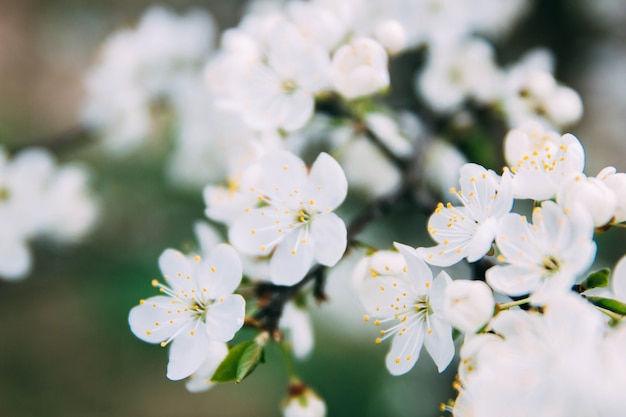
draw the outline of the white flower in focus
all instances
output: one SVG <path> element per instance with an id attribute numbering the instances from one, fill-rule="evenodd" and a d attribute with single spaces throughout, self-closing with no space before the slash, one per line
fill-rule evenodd
<path id="1" fill-rule="evenodd" d="M 200 366 L 190 377 L 186 383 L 185 386 L 188 391 L 194 393 L 202 392 L 210 389 L 214 384 L 211 380 L 215 372 L 228 353 L 228 347 L 226 343 L 209 341 L 205 360 Z"/>
<path id="2" fill-rule="evenodd" d="M 283 417 L 326 417 L 326 404 L 312 389 L 300 383 L 295 383 L 290 385 L 289 389 L 290 393 L 288 398 L 282 406 Z"/>
<path id="3" fill-rule="evenodd" d="M 427 248 L 421 247 L 417 249 L 417 253 L 428 263 L 439 266 L 450 266 L 465 258 L 470 262 L 475 262 L 489 252 L 496 234 L 498 219 L 511 211 L 513 201 L 510 172 L 505 171 L 501 178 L 492 171 L 476 164 L 468 163 L 461 168 L 460 184 L 461 190 L 451 189 L 453 193 L 464 206 L 453 206 L 449 203 L 445 207 L 441 202 L 428 221 L 428 230 L 432 238 L 437 242 L 436 246 Z"/>
<path id="4" fill-rule="evenodd" d="M 577 138 L 570 134 L 560 135 L 555 132 L 546 130 L 540 125 L 536 123 L 527 123 L 519 128 L 509 131 L 504 140 L 504 149 L 505 159 L 513 175 L 513 190 L 515 198 L 541 200 L 545 200 L 555 197 L 561 183 L 571 175 L 582 173 L 585 162 L 585 154 L 582 146 Z"/>
<path id="5" fill-rule="evenodd" d="M 415 83 L 416 92 L 421 95 L 434 110 L 441 112 L 450 112 L 458 109 L 466 100 L 471 99 L 481 104 L 487 104 L 495 101 L 500 91 L 501 77 L 500 71 L 495 62 L 493 47 L 488 43 L 479 39 L 469 39 L 463 42 L 446 47 L 435 48 L 428 57 L 427 63 L 422 72 L 416 74 Z"/>
<path id="6" fill-rule="evenodd" d="M 536 207 L 533 211 L 533 224 L 528 224 L 525 217 L 515 213 L 508 214 L 500 220 L 496 242 L 501 254 L 497 259 L 509 265 L 496 265 L 486 271 L 486 282 L 495 290 L 511 296 L 519 296 L 540 291 L 568 291 L 575 283 L 577 278 L 586 271 L 595 259 L 596 245 L 593 239 L 594 228 L 591 217 L 584 210 L 566 212 L 553 201 L 544 201 L 541 207 Z"/>
<path id="7" fill-rule="evenodd" d="M 294 302 L 289 302 L 285 304 L 278 326 L 281 330 L 285 332 L 289 341 L 290 341 L 294 356 L 299 359 L 306 359 L 312 352 L 314 345 L 313 327 L 309 313 L 303 308 L 298 307 Z"/>
<path id="8" fill-rule="evenodd" d="M 494 314 L 495 302 L 491 289 L 482 281 L 456 280 L 448 284 L 444 293 L 443 314 L 444 319 L 454 327 L 466 333 L 474 333 L 486 324 Z"/>
<path id="9" fill-rule="evenodd" d="M 210 342 L 226 342 L 232 339 L 237 331 L 242 327 L 245 315 L 245 301 L 240 295 L 232 293 L 239 285 L 242 275 L 242 269 L 240 260 L 233 248 L 224 244 L 216 246 L 208 258 L 201 261 L 199 256 L 192 260 L 176 250 L 170 249 L 165 250 L 159 259 L 159 265 L 167 286 L 153 279 L 153 285 L 166 295 L 155 296 L 142 301 L 130 311 L 129 322 L 132 332 L 139 338 L 150 343 L 160 343 L 162 347 L 171 343 L 167 373 L 167 377 L 172 380 L 182 379 L 196 372 L 206 360 Z"/>
<path id="10" fill-rule="evenodd" d="M 268 154 L 261 159 L 261 184 L 257 190 L 259 207 L 249 209 L 232 226 L 229 231 L 229 239 L 233 246 L 245 254 L 257 256 L 272 256 L 270 263 L 271 281 L 279 285 L 293 285 L 302 279 L 314 263 L 318 263 L 329 266 L 335 265 L 343 256 L 347 242 L 347 234 L 344 222 L 332 211 L 343 202 L 347 193 L 347 181 L 339 164 L 327 154 L 321 153 L 312 166 L 310 172 L 301 160 L 291 153 L 281 151 Z"/>
<path id="11" fill-rule="evenodd" d="M 366 276 L 360 277 L 355 276 L 362 303 L 367 313 L 364 320 L 369 321 L 373 319 L 376 326 L 384 326 L 375 342 L 379 343 L 388 338 L 393 337 L 391 348 L 386 357 L 386 367 L 392 375 L 401 375 L 412 369 L 418 358 L 423 344 L 441 372 L 446 368 L 454 356 L 454 345 L 450 326 L 442 316 L 445 288 L 452 281 L 446 272 L 442 272 L 433 280 L 432 273 L 428 266 L 418 257 L 414 249 L 397 243 L 395 245 L 404 259 L 385 256 L 390 262 L 380 265 L 375 262 L 370 263 Z M 361 270 L 364 264 L 356 268 Z"/>
<path id="12" fill-rule="evenodd" d="M 388 58 L 385 50 L 377 41 L 367 38 L 357 38 L 352 40 L 350 44 L 343 45 L 333 55 L 330 75 L 334 88 L 347 99 L 351 99 L 372 94 L 389 86 Z"/>
<path id="13" fill-rule="evenodd" d="M 557 202 L 566 210 L 570 210 L 576 207 L 586 210 L 591 216 L 595 227 L 600 227 L 604 226 L 612 220 L 615 214 L 617 207 L 617 198 L 614 192 L 599 178 L 587 177 L 580 172 L 579 174 L 574 174 L 560 185 L 556 198 Z"/>
<path id="14" fill-rule="evenodd" d="M 616 223 L 620 223 L 626 221 L 626 173 L 618 173 L 614 167 L 605 167 L 597 176 L 598 179 L 602 180 L 605 185 L 616 195 L 616 208 L 613 221 Z"/>

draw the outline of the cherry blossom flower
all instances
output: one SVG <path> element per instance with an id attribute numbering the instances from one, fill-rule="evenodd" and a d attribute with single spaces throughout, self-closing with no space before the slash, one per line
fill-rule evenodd
<path id="1" fill-rule="evenodd" d="M 315 262 L 332 267 L 341 259 L 346 247 L 347 232 L 344 222 L 332 211 L 343 202 L 347 193 L 347 181 L 339 164 L 327 154 L 323 153 L 316 159 L 309 172 L 305 164 L 296 156 L 288 152 L 282 151 L 268 154 L 261 159 L 261 184 L 257 190 L 260 207 L 248 208 L 241 218 L 235 221 L 229 231 L 229 239 L 233 246 L 244 254 L 258 256 L 272 256 L 270 263 L 270 273 L 272 282 L 281 285 L 293 285 L 302 279 Z"/>
<path id="2" fill-rule="evenodd" d="M 428 221 L 428 230 L 431 236 L 439 245 L 427 248 L 423 247 L 417 249 L 417 253 L 428 263 L 439 266 L 450 266 L 465 258 L 470 262 L 475 262 L 488 253 L 495 237 L 498 219 L 511 210 L 513 201 L 510 172 L 505 171 L 501 178 L 492 171 L 486 169 L 480 165 L 469 163 L 461 167 L 460 191 L 451 190 L 463 205 L 463 207 L 440 204 Z"/>
<path id="3" fill-rule="evenodd" d="M 447 322 L 456 328 L 467 333 L 473 333 L 477 331 L 487 323 L 494 314 L 495 302 L 491 289 L 482 281 L 458 280 L 452 282 L 447 286 L 444 294 L 443 315 Z"/>
<path id="4" fill-rule="evenodd" d="M 514 175 L 512 183 L 515 198 L 525 199 L 544 200 L 555 197 L 561 183 L 571 175 L 582 173 L 585 162 L 585 154 L 582 146 L 576 137 L 570 134 L 560 135 L 555 132 L 544 129 L 540 124 L 532 122 L 510 131 L 506 136 L 504 142 L 505 159 Z"/>
<path id="5" fill-rule="evenodd" d="M 533 211 L 533 225 L 529 224 L 524 216 L 514 213 L 504 216 L 499 222 L 496 243 L 501 255 L 497 258 L 508 265 L 497 265 L 486 271 L 487 283 L 498 292 L 513 296 L 519 296 L 542 290 L 569 290 L 579 276 L 584 273 L 595 259 L 596 245 L 592 238 L 594 229 L 591 217 L 584 210 L 566 212 L 553 201 L 545 201 L 541 207 L 536 207 Z"/>
<path id="6" fill-rule="evenodd" d="M 441 372 L 447 367 L 455 354 L 450 325 L 442 316 L 445 289 L 452 279 L 443 271 L 433 280 L 432 272 L 411 247 L 397 243 L 395 245 L 401 255 L 384 255 L 385 261 L 381 264 L 380 260 L 371 263 L 368 270 L 358 284 L 362 303 L 367 313 L 364 320 L 369 321 L 373 320 L 376 326 L 385 326 L 375 343 L 379 343 L 388 338 L 393 337 L 391 348 L 386 357 L 386 367 L 392 375 L 402 375 L 414 367 L 423 344 Z"/>
<path id="7" fill-rule="evenodd" d="M 182 379 L 198 371 L 207 358 L 207 353 L 211 342 L 226 342 L 232 339 L 237 331 L 242 327 L 245 315 L 245 301 L 240 295 L 232 293 L 240 283 L 242 275 L 242 267 L 238 256 L 232 247 L 223 244 L 216 246 L 208 258 L 202 261 L 198 255 L 193 261 L 174 249 L 166 249 L 159 258 L 159 265 L 164 278 L 168 285 L 162 284 L 157 280 L 153 280 L 153 285 L 166 295 L 155 296 L 142 301 L 132 309 L 129 315 L 129 322 L 132 332 L 139 338 L 150 343 L 159 343 L 164 347 L 171 343 L 167 373 L 168 378 L 174 380 Z"/>

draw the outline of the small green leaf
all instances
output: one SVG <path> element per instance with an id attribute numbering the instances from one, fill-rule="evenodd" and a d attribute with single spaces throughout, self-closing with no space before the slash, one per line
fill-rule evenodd
<path id="1" fill-rule="evenodd" d="M 589 296 L 591 297 L 586 297 L 591 303 L 599 307 L 613 312 L 622 315 L 626 315 L 626 304 L 616 300 L 612 299 L 595 296 Z"/>
<path id="2" fill-rule="evenodd" d="M 258 345 L 253 341 L 247 341 L 233 347 L 229 351 L 227 356 L 220 364 L 211 379 L 214 382 L 225 382 L 237 380 L 239 364 L 245 352 L 252 346 Z"/>
<path id="3" fill-rule="evenodd" d="M 251 345 L 247 346 L 240 359 L 237 368 L 235 382 L 239 383 L 254 371 L 259 362 L 264 362 L 264 345 L 261 345 L 255 342 L 254 341 Z"/>
<path id="4" fill-rule="evenodd" d="M 606 287 L 609 285 L 609 281 L 610 269 L 605 268 L 600 270 L 592 272 L 580 285 L 583 290 L 586 290 L 594 288 L 602 287 Z"/>

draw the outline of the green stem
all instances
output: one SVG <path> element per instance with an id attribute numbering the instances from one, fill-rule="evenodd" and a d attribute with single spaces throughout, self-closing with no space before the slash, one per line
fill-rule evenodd
<path id="1" fill-rule="evenodd" d="M 293 362 L 290 351 L 285 342 L 282 341 L 278 343 L 285 365 L 289 378 L 291 384 L 301 382 L 297 375 L 294 367 Z"/>

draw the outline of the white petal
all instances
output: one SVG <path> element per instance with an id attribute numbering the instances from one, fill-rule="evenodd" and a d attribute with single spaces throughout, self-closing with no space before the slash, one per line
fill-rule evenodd
<path id="1" fill-rule="evenodd" d="M 277 247 L 270 262 L 270 277 L 273 283 L 279 285 L 292 285 L 300 281 L 306 274 L 312 266 L 314 259 L 314 252 L 315 244 L 306 235 L 306 226 L 296 231 L 292 231 Z"/>
<path id="2" fill-rule="evenodd" d="M 293 302 L 288 302 L 285 306 L 283 313 L 279 322 L 279 327 L 287 331 L 289 339 L 292 345 L 294 356 L 300 359 L 306 358 L 312 351 L 314 344 L 313 329 L 310 316 L 304 309 L 296 307 Z"/>
<path id="3" fill-rule="evenodd" d="M 186 383 L 186 387 L 189 392 L 195 393 L 205 391 L 211 388 L 215 384 L 210 380 L 214 374 L 216 369 L 228 354 L 228 348 L 226 344 L 221 342 L 216 342 L 210 341 L 208 344 L 206 358 L 199 368 L 194 372 Z"/>
<path id="4" fill-rule="evenodd" d="M 307 167 L 301 159 L 289 152 L 285 151 L 278 151 L 265 155 L 260 162 L 264 176 L 264 190 L 269 193 L 275 194 L 280 198 L 286 199 L 289 194 L 297 190 L 296 194 L 301 193 L 306 184 L 308 172 Z"/>
<path id="5" fill-rule="evenodd" d="M 206 310 L 206 329 L 209 336 L 210 340 L 221 342 L 226 342 L 232 339 L 237 331 L 243 326 L 245 315 L 245 301 L 243 297 L 237 294 L 231 294 L 218 300 Z"/>
<path id="6" fill-rule="evenodd" d="M 328 266 L 334 266 L 342 257 L 346 249 L 347 243 L 347 231 L 343 220 L 333 213 L 326 213 L 315 218 L 312 222 L 310 228 L 310 233 L 314 246 L 315 260 L 321 264 Z"/>
<path id="7" fill-rule="evenodd" d="M 426 332 L 424 339 L 424 345 L 436 364 L 440 373 L 444 371 L 453 358 L 455 353 L 454 342 L 452 338 L 452 329 L 450 325 L 438 315 L 433 315 L 429 317 L 430 330 Z"/>
<path id="8" fill-rule="evenodd" d="M 315 101 L 312 95 L 299 89 L 299 90 L 292 93 L 288 98 L 289 109 L 284 121 L 282 123 L 283 128 L 288 131 L 293 131 L 302 128 L 309 120 L 313 115 Z"/>
<path id="9" fill-rule="evenodd" d="M 231 227 L 229 231 L 229 241 L 236 249 L 247 255 L 260 256 L 267 256 L 281 239 L 288 233 L 289 229 L 288 223 L 289 219 L 281 217 L 276 217 L 274 208 L 268 207 L 264 207 L 251 210 L 238 219 Z"/>
<path id="10" fill-rule="evenodd" d="M 442 244 L 437 246 L 428 248 L 421 247 L 416 249 L 418 256 L 428 263 L 432 265 L 445 267 L 446 266 L 450 266 L 455 264 L 465 257 L 465 252 L 462 247 L 452 246 L 451 244 L 445 245 Z"/>
<path id="11" fill-rule="evenodd" d="M 502 266 L 496 265 L 486 271 L 486 279 L 488 284 L 496 291 L 512 296 L 520 296 L 528 294 L 536 290 L 540 285 L 542 278 L 541 272 L 529 269 L 522 266 L 510 265 Z"/>
<path id="12" fill-rule="evenodd" d="M 230 245 L 220 244 L 213 249 L 207 259 L 203 261 L 198 273 L 198 289 L 202 290 L 206 289 L 205 295 L 210 299 L 215 300 L 222 296 L 232 294 L 240 284 L 242 276 L 242 266 L 241 261 L 237 253 Z"/>
<path id="13" fill-rule="evenodd" d="M 498 222 L 496 218 L 491 217 L 481 223 L 478 227 L 472 239 L 468 249 L 467 256 L 468 262 L 474 262 L 480 259 L 487 254 L 491 248 L 493 242 L 496 235 Z"/>
<path id="14" fill-rule="evenodd" d="M 172 298 L 167 296 L 155 296 L 145 300 L 139 305 L 132 308 L 129 314 L 129 324 L 133 333 L 137 337 L 144 341 L 151 343 L 158 343 L 168 339 L 182 327 L 191 323 L 191 318 L 188 314 L 176 313 L 176 308 L 172 304 Z"/>
<path id="15" fill-rule="evenodd" d="M 612 283 L 613 290 L 617 298 L 622 302 L 626 302 L 626 256 L 623 256 L 619 261 L 613 270 Z"/>
<path id="16" fill-rule="evenodd" d="M 173 249 L 166 249 L 159 258 L 159 267 L 168 285 L 178 292 L 178 290 L 183 290 L 188 293 L 195 287 L 195 272 L 194 267 L 187 257 L 178 251 Z"/>
<path id="17" fill-rule="evenodd" d="M 18 239 L 3 239 L 0 242 L 0 277 L 6 280 L 15 281 L 25 278 L 26 274 L 30 271 L 32 262 L 31 254 L 25 241 Z"/>
<path id="18" fill-rule="evenodd" d="M 167 377 L 171 380 L 179 380 L 187 377 L 197 370 L 201 366 L 205 359 L 208 346 L 209 340 L 205 332 L 201 331 L 195 331 L 193 335 L 189 332 L 184 332 L 179 335 L 172 341 L 169 353 L 169 360 L 167 368 Z"/>
<path id="19" fill-rule="evenodd" d="M 329 155 L 325 153 L 321 153 L 312 165 L 307 185 L 306 197 L 315 201 L 315 207 L 322 211 L 326 211 L 333 210 L 343 202 L 347 194 L 348 184 L 345 174 L 338 162 Z"/>
<path id="20" fill-rule="evenodd" d="M 393 339 L 392 346 L 386 357 L 386 364 L 387 368 L 392 375 L 401 375 L 406 373 L 413 368 L 419 356 L 420 351 L 423 345 L 425 329 L 424 325 L 421 321 L 416 323 L 406 332 L 401 335 L 396 334 Z"/>
<path id="21" fill-rule="evenodd" d="M 424 294 L 427 286 L 429 286 L 433 279 L 431 270 L 419 256 L 416 250 L 409 246 L 394 241 L 394 245 L 403 256 L 406 262 L 408 274 L 414 287 L 418 294 Z"/>

